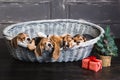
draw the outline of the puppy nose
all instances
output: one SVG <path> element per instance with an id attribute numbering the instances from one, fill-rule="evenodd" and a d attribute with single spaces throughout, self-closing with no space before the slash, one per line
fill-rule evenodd
<path id="1" fill-rule="evenodd" d="M 50 47 L 53 45 L 49 44 L 47 45 Z"/>
<path id="2" fill-rule="evenodd" d="M 69 45 L 66 45 L 66 47 L 69 47 Z"/>
<path id="3" fill-rule="evenodd" d="M 27 38 L 28 41 L 30 41 L 30 38 Z"/>
<path id="4" fill-rule="evenodd" d="M 77 42 L 77 44 L 78 46 L 80 42 Z"/>

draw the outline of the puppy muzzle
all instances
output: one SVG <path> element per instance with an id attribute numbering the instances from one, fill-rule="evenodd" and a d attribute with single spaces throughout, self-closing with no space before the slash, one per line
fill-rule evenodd
<path id="1" fill-rule="evenodd" d="M 53 45 L 49 42 L 47 42 L 45 48 L 45 50 L 50 51 L 53 49 Z"/>
<path id="2" fill-rule="evenodd" d="M 26 36 L 24 43 L 30 43 L 32 41 L 31 38 L 27 37 Z"/>

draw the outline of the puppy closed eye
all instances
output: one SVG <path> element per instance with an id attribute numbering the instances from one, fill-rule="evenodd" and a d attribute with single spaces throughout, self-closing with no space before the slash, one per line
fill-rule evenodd
<path id="1" fill-rule="evenodd" d="M 25 37 L 20 37 L 18 38 L 22 43 L 25 39 Z"/>

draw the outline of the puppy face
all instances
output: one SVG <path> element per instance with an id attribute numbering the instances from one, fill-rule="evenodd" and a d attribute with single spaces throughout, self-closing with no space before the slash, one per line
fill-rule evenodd
<path id="1" fill-rule="evenodd" d="M 18 40 L 22 42 L 29 43 L 31 40 L 28 35 L 24 33 L 20 33 L 19 35 L 18 33 L 18 37 L 17 35 Z"/>
<path id="2" fill-rule="evenodd" d="M 74 42 L 78 43 L 76 44 L 79 45 L 79 43 L 87 41 L 85 40 L 87 39 L 79 34 L 76 34 L 73 38 Z"/>
<path id="3" fill-rule="evenodd" d="M 53 45 L 51 41 L 47 38 L 43 38 L 40 42 L 42 44 L 40 45 L 42 48 L 43 49 L 47 51 L 51 50 L 53 47 Z"/>
<path id="4" fill-rule="evenodd" d="M 63 36 L 63 48 L 70 48 L 74 46 L 74 42 L 72 36 L 70 34 L 66 34 L 68 35 Z"/>
<path id="5" fill-rule="evenodd" d="M 11 40 L 11 43 L 14 48 L 17 48 L 18 44 L 18 40 L 19 41 L 26 44 L 29 43 L 30 43 L 31 40 L 30 39 L 27 34 L 23 33 L 19 33 L 18 35 Z"/>
<path id="6" fill-rule="evenodd" d="M 42 38 L 40 42 L 36 48 L 35 51 L 36 56 L 42 56 L 43 49 L 44 50 L 51 52 L 52 54 L 53 59 L 57 60 L 59 58 L 60 52 L 60 47 L 62 39 L 60 36 L 52 35 L 46 38 Z"/>
<path id="7" fill-rule="evenodd" d="M 43 51 L 45 50 L 51 52 L 52 52 L 53 48 L 53 43 L 47 38 L 42 38 L 37 46 L 35 50 L 36 56 L 42 56 Z"/>

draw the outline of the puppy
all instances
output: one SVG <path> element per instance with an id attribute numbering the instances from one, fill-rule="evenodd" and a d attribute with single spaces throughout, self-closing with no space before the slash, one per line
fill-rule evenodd
<path id="1" fill-rule="evenodd" d="M 74 43 L 75 41 L 78 46 L 79 44 L 79 43 L 87 41 L 86 40 L 86 38 L 85 37 L 80 35 L 81 34 L 75 34 L 77 35 L 73 36 Z"/>
<path id="2" fill-rule="evenodd" d="M 43 51 L 45 50 L 46 51 L 50 51 L 48 52 L 52 53 L 52 58 L 56 60 L 59 58 L 60 52 L 60 48 L 62 40 L 62 37 L 55 35 L 50 35 L 50 36 L 46 38 L 42 38 L 37 46 L 35 50 L 35 55 L 38 56 L 42 56 Z"/>
<path id="3" fill-rule="evenodd" d="M 34 50 L 39 43 L 42 38 L 45 37 L 46 39 L 47 35 L 43 34 L 45 33 L 39 32 L 37 34 L 37 37 L 33 38 L 31 44 L 28 44 L 28 48 L 31 50 Z"/>
<path id="4" fill-rule="evenodd" d="M 70 34 L 67 34 L 62 36 L 63 38 L 63 49 L 70 48 L 72 48 L 75 44 L 75 43 L 71 35 Z"/>
<path id="5" fill-rule="evenodd" d="M 18 35 L 11 40 L 11 45 L 15 48 L 17 48 L 19 46 L 17 45 L 28 48 L 29 50 L 33 50 L 35 46 L 34 47 L 31 45 L 34 45 L 34 41 L 30 39 L 28 35 L 24 33 L 19 33 Z"/>
<path id="6" fill-rule="evenodd" d="M 36 56 L 39 57 L 37 56 L 42 56 L 42 54 L 44 50 L 47 51 L 52 52 L 53 46 L 52 42 L 47 38 L 45 38 L 43 37 L 38 44 L 35 49 L 35 51 L 34 51 Z"/>

